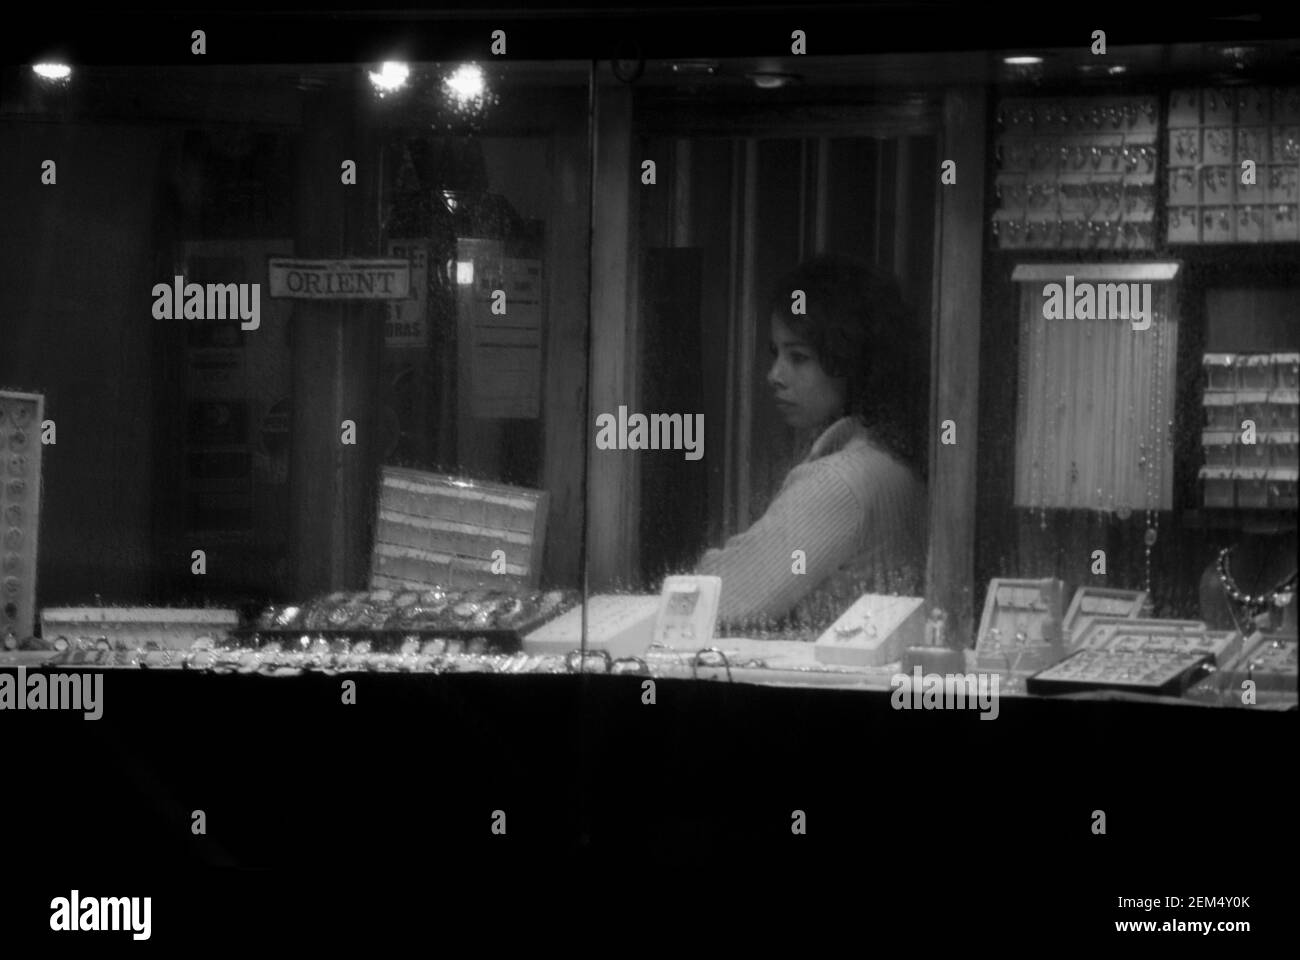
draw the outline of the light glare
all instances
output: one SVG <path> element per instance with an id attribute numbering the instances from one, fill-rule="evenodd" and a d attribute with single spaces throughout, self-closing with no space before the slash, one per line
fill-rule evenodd
<path id="1" fill-rule="evenodd" d="M 463 106 L 471 101 L 482 98 L 485 88 L 485 82 L 481 68 L 474 64 L 468 64 L 460 66 L 445 82 L 450 94 Z"/>
<path id="2" fill-rule="evenodd" d="M 369 73 L 370 80 L 376 89 L 383 93 L 393 92 L 406 84 L 410 72 L 408 66 L 404 63 L 392 61 L 385 61 L 378 72 L 373 71 Z"/>
<path id="3" fill-rule="evenodd" d="M 44 79 L 49 80 L 65 80 L 69 78 L 71 74 L 71 67 L 65 64 L 51 63 L 40 63 L 32 66 L 33 72 Z"/>

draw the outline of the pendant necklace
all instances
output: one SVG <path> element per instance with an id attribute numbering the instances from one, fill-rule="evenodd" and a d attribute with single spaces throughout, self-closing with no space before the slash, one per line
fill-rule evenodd
<path id="1" fill-rule="evenodd" d="M 1216 572 L 1225 594 L 1232 602 L 1240 606 L 1249 620 L 1260 626 L 1259 622 L 1271 606 L 1282 610 L 1294 600 L 1299 572 L 1294 571 L 1284 580 L 1280 582 L 1268 593 L 1252 594 L 1245 593 L 1236 582 L 1232 575 L 1229 562 L 1233 547 L 1229 546 L 1221 550 L 1216 561 Z"/>

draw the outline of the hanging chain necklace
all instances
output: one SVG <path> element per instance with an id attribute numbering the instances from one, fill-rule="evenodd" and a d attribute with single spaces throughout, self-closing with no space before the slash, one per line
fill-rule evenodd
<path id="1" fill-rule="evenodd" d="M 1146 530 L 1144 534 L 1144 585 L 1148 595 L 1152 597 L 1151 572 L 1151 555 L 1158 538 L 1159 516 L 1163 491 L 1164 434 L 1162 428 L 1163 412 L 1164 368 L 1163 334 L 1160 313 L 1152 302 L 1154 367 L 1150 383 L 1150 395 L 1148 399 L 1148 418 L 1145 441 L 1138 464 L 1144 469 L 1146 492 Z"/>
<path id="2" fill-rule="evenodd" d="M 1242 607 L 1250 618 L 1255 618 L 1271 605 L 1282 609 L 1292 602 L 1296 591 L 1297 581 L 1300 572 L 1294 570 L 1289 577 L 1279 583 L 1269 592 L 1256 595 L 1249 594 L 1242 591 L 1232 576 L 1229 565 L 1229 557 L 1234 548 L 1230 545 L 1219 552 L 1216 564 L 1218 578 L 1228 598 Z"/>
<path id="3" fill-rule="evenodd" d="M 1048 360 L 1047 340 L 1048 326 L 1045 318 L 1035 313 L 1032 317 L 1033 325 L 1037 332 L 1036 341 L 1036 349 L 1038 360 L 1038 374 L 1042 379 L 1041 401 L 1042 409 L 1039 420 L 1039 431 L 1037 455 L 1034 464 L 1038 488 L 1037 504 L 1039 509 L 1040 530 L 1047 530 L 1047 508 L 1048 498 L 1046 484 L 1046 470 L 1048 419 L 1048 389 L 1049 379 L 1046 368 Z"/>

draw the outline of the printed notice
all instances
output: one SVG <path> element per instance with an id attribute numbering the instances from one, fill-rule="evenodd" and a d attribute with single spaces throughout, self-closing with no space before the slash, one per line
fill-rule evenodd
<path id="1" fill-rule="evenodd" d="M 391 301 L 387 306 L 387 317 L 385 327 L 385 342 L 387 347 L 404 348 L 422 348 L 428 345 L 428 242 L 405 240 L 394 240 L 389 243 L 387 252 L 392 258 L 410 260 L 410 299 Z"/>
<path id="2" fill-rule="evenodd" d="M 461 240 L 458 245 L 458 273 L 462 336 L 468 340 L 462 346 L 462 374 L 468 374 L 472 416 L 481 419 L 536 419 L 540 413 L 542 330 L 542 304 L 541 261 L 499 256 L 500 245 L 494 241 Z M 494 312 L 495 291 L 505 291 L 505 312 Z"/>

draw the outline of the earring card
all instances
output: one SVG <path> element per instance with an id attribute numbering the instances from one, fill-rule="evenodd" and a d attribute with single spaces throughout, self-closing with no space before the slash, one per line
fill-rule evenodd
<path id="1" fill-rule="evenodd" d="M 994 630 L 1002 638 L 1014 638 L 1022 634 L 1025 641 L 1048 643 L 1060 643 L 1062 635 L 1062 622 L 1064 611 L 1064 583 L 1056 579 L 1023 579 L 993 578 L 987 593 L 978 635 L 978 643 L 988 640 Z"/>

